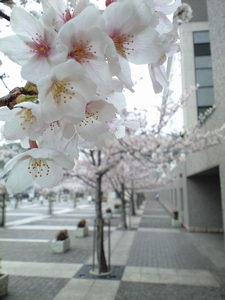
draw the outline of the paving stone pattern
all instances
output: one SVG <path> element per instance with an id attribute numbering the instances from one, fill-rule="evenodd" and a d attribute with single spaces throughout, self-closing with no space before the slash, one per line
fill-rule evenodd
<path id="1" fill-rule="evenodd" d="M 189 237 L 183 233 L 171 233 L 137 232 L 135 238 L 133 245 L 131 249 L 127 265 L 132 266 L 142 266 L 164 268 L 191 269 L 207 269 L 212 270 L 214 267 L 210 260 L 202 256 L 197 249 L 191 242 Z"/>
<path id="2" fill-rule="evenodd" d="M 142 218 L 140 223 L 139 227 L 154 228 L 172 228 L 171 222 L 171 218 L 158 218 L 160 219 L 154 218 Z"/>
<path id="3" fill-rule="evenodd" d="M 67 283 L 68 283 L 69 279 L 46 278 L 36 277 L 32 277 L 16 276 L 10 275 L 9 285 L 8 290 L 8 295 L 4 297 L 4 300 L 52 300 Z"/>
<path id="4" fill-rule="evenodd" d="M 220 261 L 224 257 L 222 235 L 188 233 L 184 228 L 173 229 L 171 225 L 171 216 L 158 201 L 147 199 L 139 226 L 140 231 L 136 228 L 131 228 L 125 232 L 134 231 L 134 239 L 129 251 L 122 247 L 118 255 L 122 255 L 121 251 L 127 252 L 127 259 L 125 265 L 121 266 L 121 275 L 104 281 L 118 282 L 114 300 L 225 300 L 225 269 Z M 21 204 L 18 209 L 14 209 L 13 204 L 8 207 L 9 216 L 7 222 L 30 218 L 34 212 L 41 215 L 45 218 L 22 225 L 19 230 L 12 225 L 4 229 L 0 229 L 0 239 L 39 239 L 50 240 L 45 243 L 35 243 L 31 242 L 25 243 L 21 241 L 15 242 L 0 240 L 0 253 L 5 261 L 23 262 L 81 264 L 73 279 L 83 283 L 82 279 L 86 279 L 89 284 L 92 279 L 94 294 L 98 290 L 97 285 L 104 289 L 104 284 L 95 277 L 97 282 L 95 288 L 93 275 L 91 279 L 82 277 L 89 275 L 85 270 L 90 267 L 90 258 L 92 254 L 93 238 L 93 231 L 89 231 L 89 236 L 84 238 L 76 238 L 73 230 L 69 230 L 71 241 L 71 249 L 63 254 L 55 254 L 51 252 L 51 241 L 58 232 L 58 226 L 62 226 L 62 230 L 68 226 L 76 226 L 78 220 L 85 218 L 92 227 L 94 220 L 94 205 L 87 205 L 84 201 L 83 205 L 74 210 L 72 203 L 64 204 L 57 203 L 54 207 L 54 213 L 59 212 L 59 214 L 48 215 L 48 208 L 46 204 L 42 206 L 38 203 L 25 205 Z M 162 268 L 175 270 L 179 269 L 190 270 L 208 270 L 220 287 L 183 285 L 174 283 L 168 284 L 145 283 L 134 280 L 133 282 L 123 281 L 122 275 L 125 268 L 132 267 Z M 10 275 L 9 286 L 9 294 L 3 300 L 52 300 L 71 283 L 70 278 L 49 278 L 18 276 Z M 120 215 L 116 213 L 111 221 L 111 226 L 120 231 L 121 220 Z M 98 298 L 98 294 L 86 296 L 81 300 L 97 299 L 108 300 L 107 290 L 104 297 Z M 61 300 L 76 300 L 76 294 L 71 297 L 64 296 Z M 213 252 L 220 255 L 217 260 L 213 260 Z M 43 231 L 34 227 L 39 225 L 46 227 Z M 104 203 L 104 209 L 110 204 Z M 68 208 L 72 211 L 62 212 Z M 30 216 L 22 215 L 29 212 Z"/>
<path id="5" fill-rule="evenodd" d="M 171 215 L 167 212 L 165 210 L 163 211 L 152 208 L 153 209 L 145 209 L 143 213 L 143 215 L 148 215 L 152 216 L 150 215 L 158 216 L 162 216 L 166 217 L 166 216 L 170 217 Z"/>
<path id="6" fill-rule="evenodd" d="M 71 242 L 71 246 L 69 251 L 62 254 L 60 253 L 51 253 L 51 241 L 47 243 L 29 243 L 13 242 L 11 243 L 12 247 L 11 248 L 9 242 L 5 243 L 1 242 L 1 256 L 4 257 L 4 260 L 15 261 L 40 262 L 48 262 L 71 263 L 85 263 L 92 253 L 93 237 L 93 232 L 90 232 L 89 236 L 82 238 L 76 238 L 70 234 Z M 39 238 L 45 239 L 41 235 L 39 231 Z M 43 235 L 45 232 L 43 230 Z M 29 236 L 27 234 L 26 238 Z M 8 250 L 10 246 L 10 251 Z M 52 235 L 53 238 L 55 235 Z M 20 235 L 21 238 L 21 232 Z M 37 238 L 37 236 L 34 237 Z"/>
<path id="7" fill-rule="evenodd" d="M 221 289 L 220 288 L 204 287 L 199 287 L 179 285 L 154 284 L 141 283 L 137 283 L 121 282 L 120 287 L 115 300 L 157 300 L 206 300 L 204 299 L 211 300 L 225 300 L 225 287 Z"/>

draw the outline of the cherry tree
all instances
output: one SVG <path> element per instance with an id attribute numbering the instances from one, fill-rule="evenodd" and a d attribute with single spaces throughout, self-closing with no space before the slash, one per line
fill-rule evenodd
<path id="1" fill-rule="evenodd" d="M 29 12 L 21 6 L 14 6 L 9 18 L 2 14 L 3 19 L 10 19 L 10 25 L 14 34 L 0 39 L 0 51 L 21 67 L 21 77 L 28 82 L 24 87 L 17 87 L 0 99 L 0 120 L 5 122 L 1 132 L 6 140 L 20 140 L 21 144 L 27 151 L 16 156 L 6 163 L 3 173 L 8 176 L 6 186 L 8 190 L 15 193 L 23 190 L 34 183 L 46 188 L 57 186 L 62 179 L 64 169 L 72 170 L 82 152 L 88 150 L 94 166 L 95 178 L 97 220 L 101 223 L 101 186 L 103 176 L 118 163 L 119 154 L 111 157 L 107 164 L 102 162 L 102 156 L 107 162 L 106 155 L 101 151 L 117 139 L 125 136 L 126 128 L 132 125 L 119 115 L 126 106 L 123 88 L 134 91 L 130 63 L 137 65 L 146 65 L 156 94 L 161 92 L 163 88 L 168 86 L 164 65 L 168 58 L 180 50 L 177 33 L 172 22 L 166 17 L 174 13 L 181 4 L 181 0 L 129 0 L 107 1 L 104 11 L 88 0 L 68 1 L 41 0 L 43 14 Z M 101 271 L 106 271 L 102 246 L 99 244 Z M 140 149 L 133 147 L 132 156 L 139 160 L 138 153 Z M 122 144 L 123 152 L 130 148 L 129 141 Z M 148 159 L 149 151 L 144 156 Z M 104 233 L 99 231 L 99 237 Z M 146 136 L 151 134 L 146 132 Z"/>
<path id="2" fill-rule="evenodd" d="M 105 149 L 99 150 L 100 149 L 90 150 L 85 150 L 84 148 L 80 159 L 76 165 L 74 170 L 70 174 L 84 183 L 88 187 L 95 191 L 95 223 L 97 235 L 96 241 L 97 247 L 97 255 L 99 262 L 99 272 L 107 272 L 108 270 L 105 254 L 104 247 L 104 232 L 103 228 L 104 226 L 104 222 L 102 210 L 103 182 L 104 177 L 108 173 L 110 169 L 114 168 L 118 162 L 105 154 Z"/>

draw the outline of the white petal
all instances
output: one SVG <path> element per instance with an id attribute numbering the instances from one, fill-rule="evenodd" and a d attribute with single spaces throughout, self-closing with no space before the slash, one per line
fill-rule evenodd
<path id="1" fill-rule="evenodd" d="M 50 168 L 49 171 L 49 175 L 42 174 L 44 176 L 35 178 L 35 182 L 43 187 L 51 188 L 51 187 L 55 186 L 62 180 L 63 174 L 62 168 L 60 167 L 55 163 L 51 161 L 47 161 L 48 164 Z"/>
<path id="2" fill-rule="evenodd" d="M 127 55 L 127 59 L 131 62 L 135 64 L 142 64 L 153 63 L 157 61 L 161 56 L 161 47 L 160 40 L 157 33 L 154 29 L 149 26 L 146 30 L 142 31 L 142 33 L 135 36 L 134 38 L 134 42 L 132 45 L 133 51 L 131 50 L 129 55 Z"/>
<path id="3" fill-rule="evenodd" d="M 134 84 L 132 81 L 131 76 L 131 72 L 130 67 L 128 61 L 121 56 L 119 54 L 119 59 L 121 70 L 121 72 L 117 75 L 118 79 L 122 81 L 127 88 L 132 92 L 134 92 L 133 88 L 132 88 Z"/>
<path id="4" fill-rule="evenodd" d="M 3 175 L 10 171 L 14 166 L 17 162 L 18 161 L 21 159 L 25 159 L 23 158 L 27 156 L 26 152 L 23 153 L 21 153 L 17 155 L 7 162 L 4 167 L 3 174 Z"/>
<path id="5" fill-rule="evenodd" d="M 10 36 L 0 39 L 0 51 L 2 52 L 9 57 L 12 61 L 17 63 L 21 65 L 23 65 L 28 62 L 26 61 L 29 59 L 33 56 L 33 53 L 30 52 L 30 48 L 26 45 L 24 41 L 21 40 L 18 36 L 14 35 L 12 36 Z M 16 48 L 15 46 L 16 44 Z"/>
<path id="6" fill-rule="evenodd" d="M 13 193 L 17 193 L 22 191 L 24 190 L 31 185 L 33 181 L 33 177 L 32 176 L 29 172 L 28 169 L 28 159 L 24 159 L 17 162 L 14 166 L 9 175 L 6 185 L 7 190 Z"/>
<path id="7" fill-rule="evenodd" d="M 7 107 L 4 107 L 0 108 L 0 120 L 2 121 L 6 121 L 8 117 L 9 112 L 10 114 L 10 109 Z"/>
<path id="8" fill-rule="evenodd" d="M 43 31 L 41 24 L 38 20 L 38 19 L 33 16 L 27 12 L 27 11 L 20 7 L 14 7 L 13 11 L 12 11 L 10 24 L 14 32 L 20 35 L 28 37 L 32 37 L 35 38 L 37 34 L 42 35 Z"/>

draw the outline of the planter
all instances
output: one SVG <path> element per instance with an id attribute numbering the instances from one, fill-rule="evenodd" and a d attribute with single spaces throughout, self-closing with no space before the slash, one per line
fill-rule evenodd
<path id="1" fill-rule="evenodd" d="M 182 225 L 181 221 L 176 219 L 172 219 L 172 222 L 171 223 L 173 227 L 181 227 Z"/>
<path id="2" fill-rule="evenodd" d="M 86 226 L 84 227 L 77 227 L 75 231 L 76 238 L 77 237 L 83 237 L 88 236 L 88 227 Z"/>
<path id="3" fill-rule="evenodd" d="M 57 253 L 63 253 L 70 249 L 70 238 L 68 238 L 64 240 L 58 240 L 54 239 L 52 242 L 52 252 Z"/>
<path id="4" fill-rule="evenodd" d="M 8 281 L 9 275 L 7 274 L 1 274 L 0 277 L 0 299 L 8 294 Z"/>
<path id="5" fill-rule="evenodd" d="M 122 209 L 121 207 L 117 208 L 114 208 L 114 213 L 121 213 Z"/>

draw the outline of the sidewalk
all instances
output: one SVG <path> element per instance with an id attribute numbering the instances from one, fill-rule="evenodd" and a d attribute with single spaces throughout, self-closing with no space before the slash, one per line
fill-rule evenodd
<path id="1" fill-rule="evenodd" d="M 112 222 L 111 245 L 111 255 L 112 275 L 105 277 L 100 277 L 90 274 L 92 255 L 93 231 L 91 230 L 89 236 L 83 239 L 75 238 L 73 232 L 79 219 L 84 217 L 88 220 L 89 228 L 93 229 L 94 209 L 93 205 L 84 205 L 78 209 L 59 207 L 55 209 L 55 214 L 49 217 L 46 213 L 47 208 L 36 204 L 24 206 L 16 210 L 12 208 L 8 209 L 7 229 L 0 229 L 0 255 L 3 259 L 2 267 L 4 272 L 10 274 L 9 294 L 3 300 L 118 300 L 183 300 L 202 299 L 221 300 L 225 299 L 225 254 L 223 246 L 223 234 L 191 233 L 182 228 L 172 228 L 171 223 L 171 216 L 158 201 L 147 199 L 137 216 L 131 218 L 131 228 L 125 231 L 120 228 L 120 215 L 114 215 Z M 71 240 L 71 250 L 63 254 L 52 254 L 50 244 L 55 232 L 63 228 L 69 229 Z M 106 246 L 105 252 L 107 256 L 108 251 Z"/>

